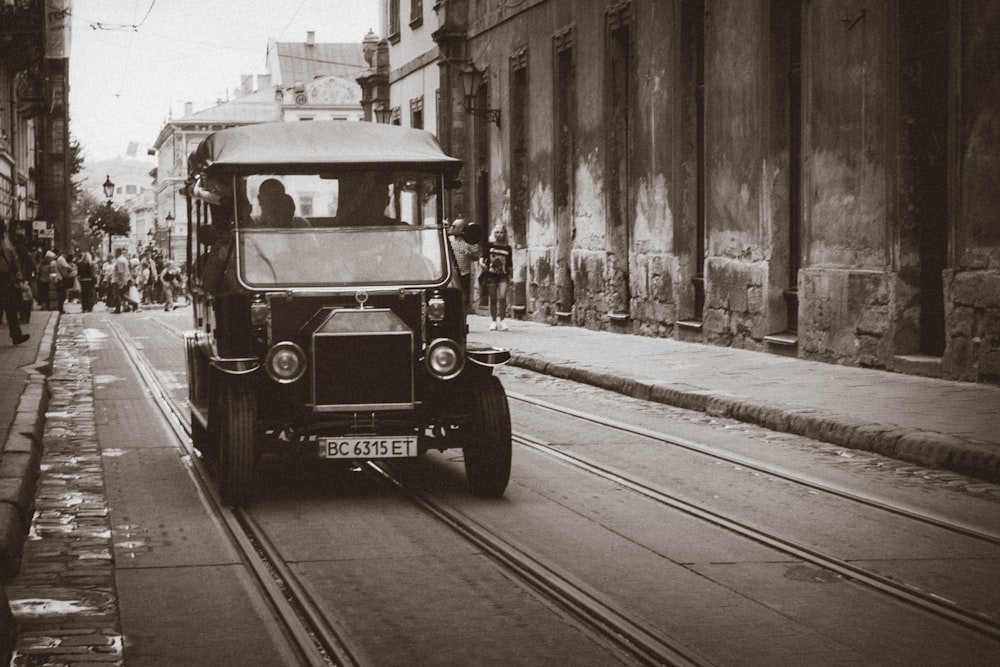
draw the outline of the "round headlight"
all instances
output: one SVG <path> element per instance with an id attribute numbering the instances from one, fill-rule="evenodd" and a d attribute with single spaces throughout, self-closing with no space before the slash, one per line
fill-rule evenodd
<path id="1" fill-rule="evenodd" d="M 265 360 L 265 369 L 269 376 L 278 383 L 285 384 L 295 382 L 304 374 L 306 367 L 306 360 L 305 355 L 301 348 L 294 343 L 285 341 L 274 345 L 269 351 Z"/>
<path id="2" fill-rule="evenodd" d="M 437 339 L 428 346 L 426 356 L 426 365 L 431 374 L 441 379 L 449 379 L 458 375 L 464 367 L 464 358 L 457 344 L 449 339 Z"/>

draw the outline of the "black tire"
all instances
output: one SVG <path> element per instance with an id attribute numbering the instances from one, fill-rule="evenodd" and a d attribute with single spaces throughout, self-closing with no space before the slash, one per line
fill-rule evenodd
<path id="1" fill-rule="evenodd" d="M 472 386 L 471 394 L 473 417 L 473 425 L 468 444 L 463 449 L 466 474 L 470 492 L 474 495 L 482 497 L 502 497 L 510 479 L 512 451 L 510 413 L 506 395 L 501 382 L 494 375 Z"/>
<path id="2" fill-rule="evenodd" d="M 256 397 L 250 383 L 244 380 L 229 380 L 222 383 L 219 399 L 218 424 L 219 465 L 218 470 L 220 490 L 223 500 L 234 505 L 245 505 L 250 499 L 256 459 L 256 422 L 257 414 Z"/>

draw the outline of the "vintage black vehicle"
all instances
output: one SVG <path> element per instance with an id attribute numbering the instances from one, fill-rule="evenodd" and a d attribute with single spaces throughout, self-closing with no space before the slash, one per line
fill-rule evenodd
<path id="1" fill-rule="evenodd" d="M 468 345 L 465 309 L 443 213 L 445 189 L 456 184 L 461 162 L 444 154 L 431 133 L 371 122 L 275 122 L 229 129 L 210 134 L 189 157 L 189 180 L 185 187 L 188 213 L 188 268 L 196 329 L 185 336 L 192 429 L 195 445 L 214 467 L 224 499 L 237 505 L 250 499 L 256 475 L 272 450 L 347 461 L 415 457 L 431 449 L 462 448 L 469 488 L 477 496 L 501 496 L 508 483 L 511 465 L 511 431 L 507 396 L 492 368 L 510 359 L 506 350 Z M 476 228 L 469 225 L 466 240 L 475 243 Z"/>

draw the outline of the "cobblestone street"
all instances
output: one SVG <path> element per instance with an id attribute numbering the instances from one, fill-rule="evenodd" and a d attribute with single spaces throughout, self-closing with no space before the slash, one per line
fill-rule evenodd
<path id="1" fill-rule="evenodd" d="M 90 361 L 82 316 L 64 316 L 60 322 L 53 374 L 49 379 L 51 394 L 44 435 L 44 449 L 34 522 L 24 551 L 21 573 L 8 586 L 9 601 L 19 627 L 14 666 L 19 667 L 38 665 L 81 666 L 93 664 L 123 664 L 123 651 L 114 586 L 112 543 L 100 448 L 97 440 Z"/>

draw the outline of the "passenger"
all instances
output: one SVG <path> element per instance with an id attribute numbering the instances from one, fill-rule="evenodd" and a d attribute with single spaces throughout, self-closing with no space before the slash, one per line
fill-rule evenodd
<path id="1" fill-rule="evenodd" d="M 276 179 L 271 178 L 264 181 L 261 185 L 258 192 L 258 201 L 261 211 L 260 226 L 285 228 L 302 227 L 308 227 L 309 223 L 305 219 L 295 216 L 295 203 L 293 198 L 285 192 L 284 185 Z"/>

